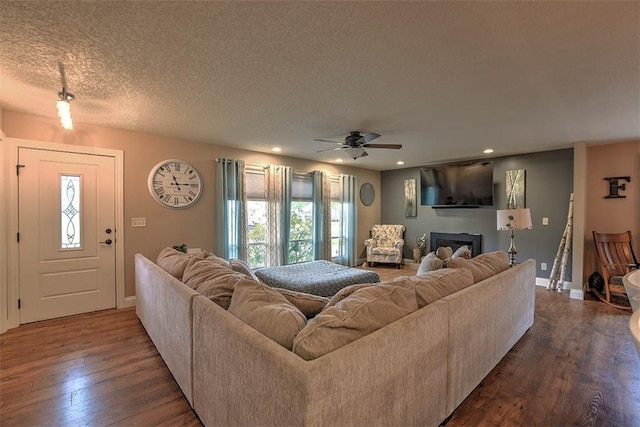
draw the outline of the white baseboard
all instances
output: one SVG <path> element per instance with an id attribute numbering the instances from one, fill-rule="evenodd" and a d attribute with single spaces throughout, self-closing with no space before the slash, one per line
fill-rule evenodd
<path id="1" fill-rule="evenodd" d="M 570 299 L 584 300 L 584 294 L 582 290 L 572 289 L 572 282 L 564 282 L 561 291 L 570 291 Z M 549 278 L 542 278 L 536 277 L 536 286 L 541 286 L 546 288 L 549 283 Z"/>
<path id="2" fill-rule="evenodd" d="M 542 286 L 546 288 L 548 285 L 550 280 L 548 278 L 544 278 L 536 277 L 536 286 Z M 566 281 L 562 283 L 562 288 L 558 290 L 561 291 L 568 291 L 570 290 L 572 286 L 572 282 L 568 282 Z"/>
<path id="3" fill-rule="evenodd" d="M 547 287 L 549 282 L 549 279 L 542 278 L 536 277 L 536 286 Z"/>
<path id="4" fill-rule="evenodd" d="M 137 302 L 136 296 L 128 296 L 130 297 L 125 297 L 123 302 L 117 307 L 119 309 L 136 306 Z"/>
<path id="5" fill-rule="evenodd" d="M 583 290 L 575 289 L 571 289 L 570 295 L 570 299 L 584 300 L 584 294 Z"/>

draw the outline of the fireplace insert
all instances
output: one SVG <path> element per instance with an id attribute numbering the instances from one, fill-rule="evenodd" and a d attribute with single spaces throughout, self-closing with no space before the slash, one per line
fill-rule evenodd
<path id="1" fill-rule="evenodd" d="M 481 249 L 482 235 L 478 234 L 464 233 L 454 233 L 432 232 L 430 234 L 430 250 L 435 251 L 440 247 L 451 247 L 454 251 L 460 247 L 466 245 L 470 248 L 473 258 L 481 253 Z"/>

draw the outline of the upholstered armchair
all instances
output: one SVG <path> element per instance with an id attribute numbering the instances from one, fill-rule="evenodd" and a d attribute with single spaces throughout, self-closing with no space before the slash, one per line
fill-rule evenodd
<path id="1" fill-rule="evenodd" d="M 405 225 L 382 225 L 378 224 L 372 226 L 370 231 L 371 237 L 364 242 L 367 254 L 367 263 L 372 267 L 376 262 L 385 263 L 395 263 L 398 269 L 403 260 L 403 249 L 404 243 L 403 236 L 405 229 Z"/>

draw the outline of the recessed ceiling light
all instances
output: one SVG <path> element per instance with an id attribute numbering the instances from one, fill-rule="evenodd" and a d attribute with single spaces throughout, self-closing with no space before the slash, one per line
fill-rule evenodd
<path id="1" fill-rule="evenodd" d="M 484 150 L 483 153 L 488 154 L 490 154 L 494 152 L 494 150 L 490 148 L 488 148 Z"/>
<path id="2" fill-rule="evenodd" d="M 274 152 L 280 152 L 283 150 L 279 147 L 273 147 L 272 150 Z"/>
<path id="3" fill-rule="evenodd" d="M 399 165 L 404 165 L 404 161 L 397 161 L 396 164 Z"/>

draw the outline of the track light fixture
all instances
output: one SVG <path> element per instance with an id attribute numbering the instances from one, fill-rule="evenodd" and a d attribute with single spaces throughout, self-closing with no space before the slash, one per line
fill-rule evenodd
<path id="1" fill-rule="evenodd" d="M 70 102 L 75 99 L 73 94 L 66 92 L 66 88 L 64 86 L 61 92 L 58 93 L 59 100 L 56 103 L 58 114 L 62 127 L 66 130 L 73 130 L 73 124 L 71 114 Z"/>

